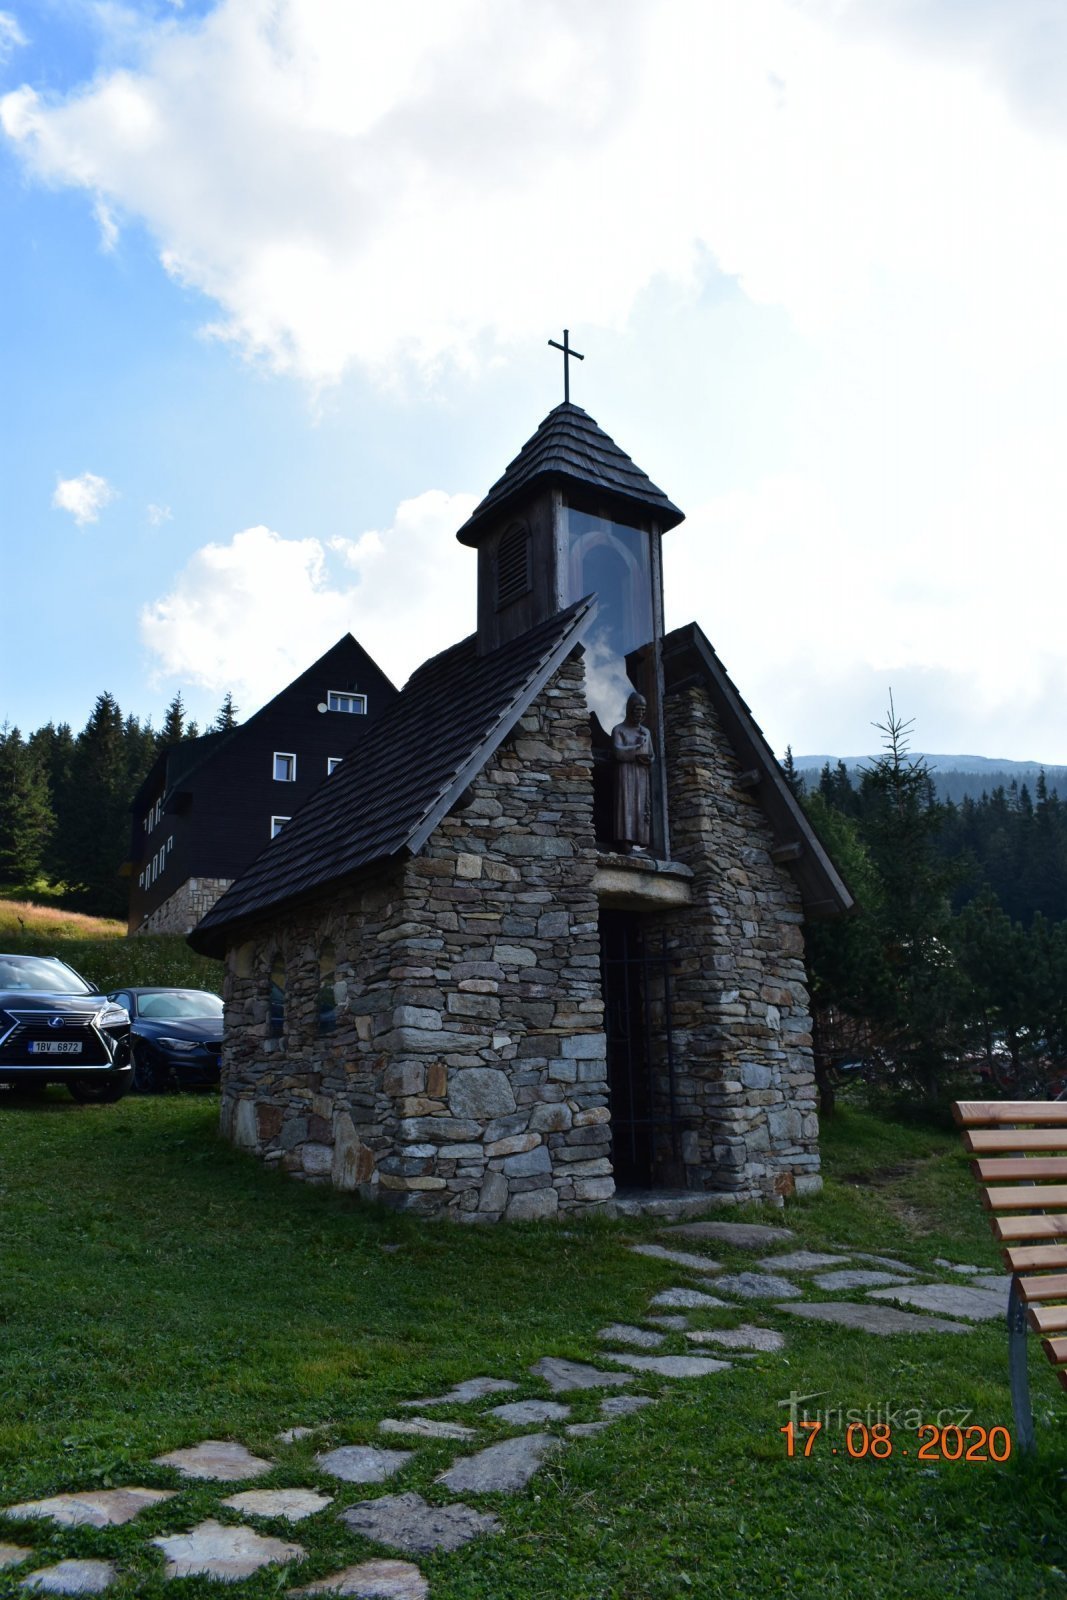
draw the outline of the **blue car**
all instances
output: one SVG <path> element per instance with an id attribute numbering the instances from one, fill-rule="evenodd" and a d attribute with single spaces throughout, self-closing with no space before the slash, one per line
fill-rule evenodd
<path id="1" fill-rule="evenodd" d="M 182 1088 L 210 1088 L 219 1085 L 223 1022 L 223 1003 L 216 994 L 200 990 L 158 987 L 138 987 L 119 990 L 109 997 L 128 1012 L 131 1020 L 130 1041 L 134 1091 L 142 1093 L 157 1093 L 172 1085 Z"/>

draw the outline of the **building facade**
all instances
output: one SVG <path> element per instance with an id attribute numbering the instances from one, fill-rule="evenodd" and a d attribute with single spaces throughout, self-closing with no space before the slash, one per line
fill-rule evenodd
<path id="1" fill-rule="evenodd" d="M 852 899 L 792 795 L 755 722 L 698 626 L 663 634 L 660 539 L 683 515 L 578 406 L 553 411 L 458 534 L 478 554 L 478 632 L 418 670 L 348 766 L 225 894 L 191 936 L 195 947 L 226 958 L 222 1122 L 228 1137 L 296 1177 L 463 1220 L 546 1217 L 613 1203 L 620 1189 L 686 1190 L 726 1202 L 784 1197 L 818 1188 L 817 1122 L 803 944 L 804 917 L 845 913 Z M 634 774 L 628 748 L 648 752 Z"/>
<path id="2" fill-rule="evenodd" d="M 395 697 L 397 691 L 355 639 L 348 634 L 246 722 L 228 730 L 181 741 L 160 753 L 131 805 L 129 933 L 188 933 L 349 753 Z"/>

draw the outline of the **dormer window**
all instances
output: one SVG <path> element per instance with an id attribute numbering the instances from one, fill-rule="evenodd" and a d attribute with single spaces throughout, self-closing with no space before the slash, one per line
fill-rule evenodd
<path id="1" fill-rule="evenodd" d="M 329 691 L 327 695 L 327 710 L 331 712 L 339 712 L 351 714 L 366 714 L 367 706 L 367 697 L 362 694 L 347 692 Z"/>
<path id="2" fill-rule="evenodd" d="M 496 599 L 497 609 L 502 609 L 528 594 L 532 586 L 530 532 L 526 523 L 514 523 L 501 536 L 497 551 L 496 566 Z"/>

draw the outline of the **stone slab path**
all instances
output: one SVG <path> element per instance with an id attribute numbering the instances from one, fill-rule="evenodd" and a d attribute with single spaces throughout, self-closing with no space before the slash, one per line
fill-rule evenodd
<path id="1" fill-rule="evenodd" d="M 166 1559 L 165 1574 L 169 1579 L 203 1574 L 225 1581 L 235 1581 L 248 1576 L 270 1564 L 303 1559 L 305 1552 L 301 1546 L 263 1535 L 244 1527 L 232 1527 L 209 1518 L 188 1532 L 155 1538 L 151 1542 L 161 1549 Z"/>
<path id="2" fill-rule="evenodd" d="M 499 1519 L 488 1513 L 481 1513 L 462 1503 L 440 1506 L 429 1505 L 418 1493 L 407 1493 L 361 1502 L 342 1513 L 341 1519 L 351 1530 L 377 1542 L 413 1554 L 426 1554 L 436 1551 L 450 1552 L 460 1548 L 476 1536 L 498 1533 L 501 1527 Z"/>
<path id="3" fill-rule="evenodd" d="M 406 1557 L 458 1550 L 473 1539 L 501 1532 L 501 1518 L 467 1503 L 466 1497 L 522 1493 L 552 1457 L 656 1402 L 655 1394 L 611 1393 L 642 1380 L 668 1382 L 703 1379 L 730 1372 L 732 1364 L 775 1355 L 786 1349 L 786 1334 L 749 1321 L 727 1328 L 692 1328 L 691 1319 L 709 1311 L 740 1314 L 742 1301 L 771 1300 L 775 1311 L 876 1335 L 968 1332 L 976 1320 L 1003 1316 L 1010 1279 L 963 1264 L 937 1263 L 954 1281 L 942 1283 L 896 1259 L 834 1246 L 827 1250 L 774 1249 L 796 1241 L 792 1229 L 699 1219 L 660 1230 L 671 1240 L 767 1252 L 753 1262 L 754 1270 L 724 1270 L 722 1264 L 696 1251 L 643 1243 L 627 1247 L 646 1258 L 696 1275 L 700 1287 L 673 1286 L 651 1295 L 641 1322 L 610 1322 L 596 1332 L 605 1367 L 548 1354 L 533 1363 L 527 1372 L 555 1397 L 599 1390 L 599 1417 L 574 1423 L 571 1403 L 555 1398 L 519 1394 L 520 1381 L 489 1375 L 468 1378 L 440 1394 L 394 1402 L 406 1415 L 379 1419 L 378 1432 L 405 1440 L 407 1449 L 355 1443 L 322 1450 L 314 1457 L 318 1471 L 346 1483 L 383 1485 L 419 1458 L 420 1446 L 452 1444 L 462 1451 L 435 1480 L 442 1490 L 461 1498 L 435 1505 L 414 1491 L 386 1493 L 338 1510 L 332 1495 L 317 1488 L 240 1488 L 217 1503 L 242 1517 L 300 1522 L 309 1517 L 334 1515 L 350 1530 Z M 208 1518 L 189 1530 L 159 1536 L 150 1541 L 164 1554 L 167 1579 L 199 1575 L 233 1583 L 265 1568 L 304 1560 L 302 1545 Z M 181 1492 L 131 1486 L 60 1494 L 0 1510 L 8 1518 L 49 1519 L 63 1526 L 104 1528 L 124 1524 Z M 364 1561 L 287 1592 L 291 1595 L 338 1594 L 373 1600 L 428 1600 L 430 1585 L 413 1561 L 388 1557 Z M 265 1476 L 279 1465 L 233 1441 L 209 1440 L 154 1458 L 186 1480 L 235 1485 Z M 31 1571 L 21 1580 L 28 1593 L 103 1593 L 120 1575 L 113 1563 L 73 1559 Z M 0 1544 L 0 1569 L 30 1563 L 37 1556 L 33 1547 Z M 285 1446 L 327 1431 L 332 1424 L 284 1428 L 275 1436 Z M 473 1407 L 461 1423 L 424 1414 L 445 1406 Z M 817 1290 L 831 1295 L 865 1289 L 865 1303 L 808 1298 Z M 484 1443 L 484 1428 L 522 1430 Z"/>
<path id="4" fill-rule="evenodd" d="M 341 1447 L 315 1456 L 316 1463 L 322 1470 L 343 1481 L 358 1484 L 370 1484 L 384 1482 L 408 1464 L 413 1457 L 411 1451 L 359 1445 Z"/>
<path id="5" fill-rule="evenodd" d="M 492 1445 L 473 1455 L 460 1458 L 436 1480 L 456 1493 L 514 1493 L 524 1489 L 540 1467 L 545 1457 L 560 1448 L 560 1442 L 549 1433 L 521 1435 Z"/>
<path id="6" fill-rule="evenodd" d="M 390 1560 L 375 1560 L 348 1567 L 329 1577 L 287 1592 L 291 1596 L 333 1595 L 354 1597 L 358 1600 L 425 1600 L 429 1593 L 429 1583 L 412 1563 Z"/>
<path id="7" fill-rule="evenodd" d="M 64 1494 L 32 1502 L 25 1502 L 5 1509 L 3 1515 L 12 1518 L 48 1518 L 64 1526 L 88 1526 L 99 1528 L 125 1524 L 147 1508 L 172 1499 L 176 1491 L 132 1487 Z"/>
<path id="8" fill-rule="evenodd" d="M 112 1563 L 91 1559 L 68 1559 L 41 1569 L 22 1580 L 21 1587 L 31 1592 L 71 1595 L 96 1594 L 104 1592 L 116 1577 L 116 1568 Z"/>
<path id="9" fill-rule="evenodd" d="M 245 1514 L 267 1518 L 278 1518 L 291 1522 L 299 1522 L 324 1510 L 332 1503 L 333 1497 L 308 1489 L 266 1489 L 240 1492 L 221 1501 L 223 1506 Z"/>
<path id="10" fill-rule="evenodd" d="M 174 1467 L 183 1477 L 219 1481 L 236 1481 L 259 1477 L 272 1470 L 275 1463 L 253 1455 L 242 1445 L 228 1441 L 206 1440 L 195 1446 L 170 1452 L 154 1459 L 154 1464 Z"/>

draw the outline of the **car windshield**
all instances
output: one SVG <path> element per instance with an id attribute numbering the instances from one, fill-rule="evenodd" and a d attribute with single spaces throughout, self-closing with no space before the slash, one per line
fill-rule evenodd
<path id="1" fill-rule="evenodd" d="M 95 992 L 78 974 L 56 959 L 5 954 L 0 956 L 0 990 L 15 990 L 85 995 Z"/>
<path id="2" fill-rule="evenodd" d="M 178 990 L 141 995 L 138 1000 L 138 1014 L 145 1019 L 166 1019 L 220 1017 L 223 1013 L 223 1002 L 215 995 L 205 991 Z"/>

